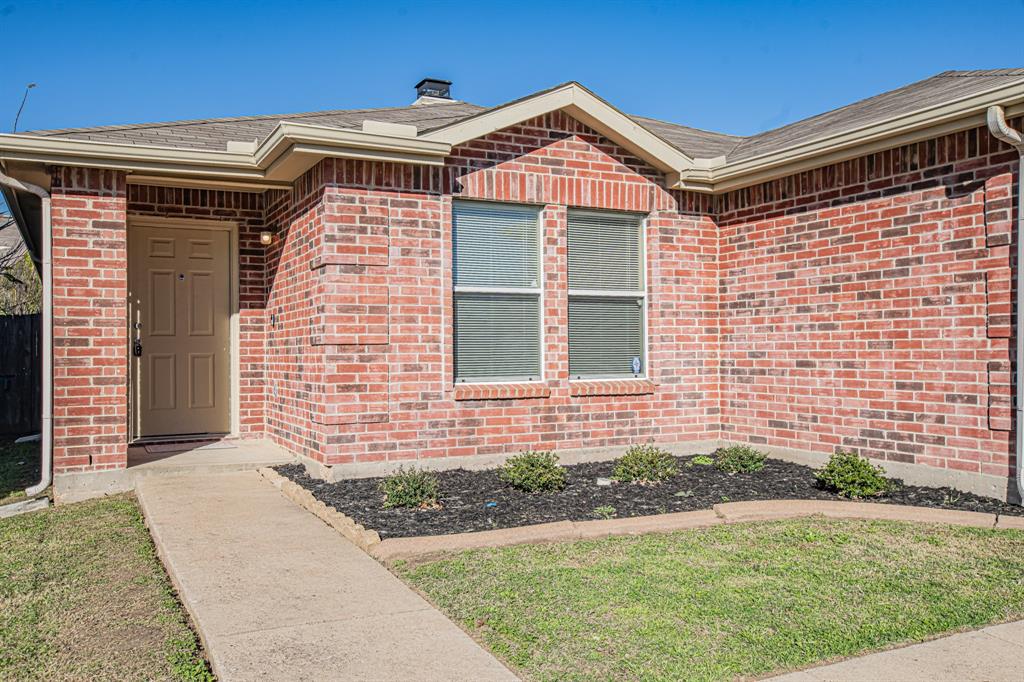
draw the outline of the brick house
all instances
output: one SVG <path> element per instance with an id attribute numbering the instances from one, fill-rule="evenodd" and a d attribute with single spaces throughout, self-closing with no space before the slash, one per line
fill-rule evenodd
<path id="1" fill-rule="evenodd" d="M 492 463 L 524 449 L 555 449 L 566 459 L 612 456 L 630 443 L 654 441 L 685 453 L 736 440 L 756 444 L 780 457 L 815 463 L 837 449 L 855 449 L 910 481 L 945 484 L 1000 497 L 1013 496 L 1014 224 L 1019 152 L 991 132 L 1019 130 L 1024 109 L 1024 68 L 943 74 L 800 122 L 744 139 L 625 114 L 574 82 L 486 109 L 451 99 L 447 81 L 423 80 L 415 103 L 404 107 L 0 134 L 3 191 L 22 229 L 44 262 L 52 322 L 51 443 L 56 493 L 87 485 L 99 490 L 126 487 L 129 444 L 154 439 L 225 436 L 272 440 L 326 478 L 375 474 L 412 460 L 431 467 Z"/>

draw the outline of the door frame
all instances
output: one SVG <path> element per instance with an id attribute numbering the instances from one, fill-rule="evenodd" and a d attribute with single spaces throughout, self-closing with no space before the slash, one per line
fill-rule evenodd
<path id="1" fill-rule="evenodd" d="M 228 220 L 136 215 L 128 214 L 127 219 L 127 240 L 131 242 L 136 227 L 192 229 L 226 231 L 229 238 L 228 271 L 229 289 L 229 392 L 230 436 L 237 436 L 240 431 L 240 357 L 240 298 L 239 294 L 240 282 L 239 230 L 237 222 Z M 128 403 L 128 438 L 130 443 L 143 439 L 138 435 L 139 417 L 135 397 L 138 393 L 137 379 L 132 367 L 131 345 L 133 337 L 130 315 L 128 319 L 126 346 L 128 350 L 128 374 L 130 383 L 127 397 Z M 131 279 L 130 271 L 133 266 L 129 259 L 126 270 L 126 284 L 130 285 Z M 126 296 L 126 307 L 130 303 Z M 132 253 L 130 246 L 127 254 Z M 152 440 L 161 440 L 158 436 Z"/>

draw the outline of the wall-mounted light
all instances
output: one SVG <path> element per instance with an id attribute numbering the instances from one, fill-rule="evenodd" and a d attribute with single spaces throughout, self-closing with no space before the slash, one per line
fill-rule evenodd
<path id="1" fill-rule="evenodd" d="M 271 245 L 273 241 L 273 233 L 269 231 L 262 231 L 260 234 L 260 243 L 265 246 Z"/>

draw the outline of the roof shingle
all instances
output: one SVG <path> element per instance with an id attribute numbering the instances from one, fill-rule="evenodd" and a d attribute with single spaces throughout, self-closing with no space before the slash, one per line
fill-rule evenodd
<path id="1" fill-rule="evenodd" d="M 640 116 L 630 118 L 692 158 L 726 157 L 729 162 L 747 159 L 857 128 L 982 92 L 991 88 L 1024 80 L 1024 69 L 1006 69 L 944 72 L 930 78 L 800 121 L 752 136 L 745 137 L 707 131 Z M 359 109 L 96 127 L 32 131 L 21 134 L 139 145 L 224 151 L 229 140 L 263 142 L 281 121 L 291 121 L 342 129 L 358 129 L 365 119 L 414 125 L 421 132 L 442 127 L 488 110 L 484 107 L 457 101 L 433 101 L 402 107 Z"/>

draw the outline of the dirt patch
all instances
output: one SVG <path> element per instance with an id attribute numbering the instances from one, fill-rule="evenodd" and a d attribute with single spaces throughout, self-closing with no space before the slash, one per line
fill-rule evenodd
<path id="1" fill-rule="evenodd" d="M 513 489 L 498 478 L 496 470 L 470 471 L 461 469 L 438 472 L 441 494 L 441 509 L 384 509 L 379 487 L 381 478 L 353 479 L 330 483 L 309 477 L 301 465 L 293 464 L 276 467 L 278 472 L 311 491 L 316 498 L 379 534 L 383 538 L 460 533 L 568 520 L 577 521 L 599 518 L 613 508 L 613 516 L 619 518 L 708 509 L 721 502 L 784 499 L 840 500 L 844 499 L 819 487 L 812 468 L 770 458 L 762 471 L 750 474 L 725 474 L 712 466 L 691 464 L 692 457 L 678 457 L 680 473 L 662 485 L 597 485 L 597 479 L 611 477 L 613 462 L 589 463 L 567 466 L 567 486 L 559 493 L 529 494 Z M 867 500 L 873 502 L 1024 516 L 1024 508 L 949 488 L 902 485 L 886 496 Z"/>

